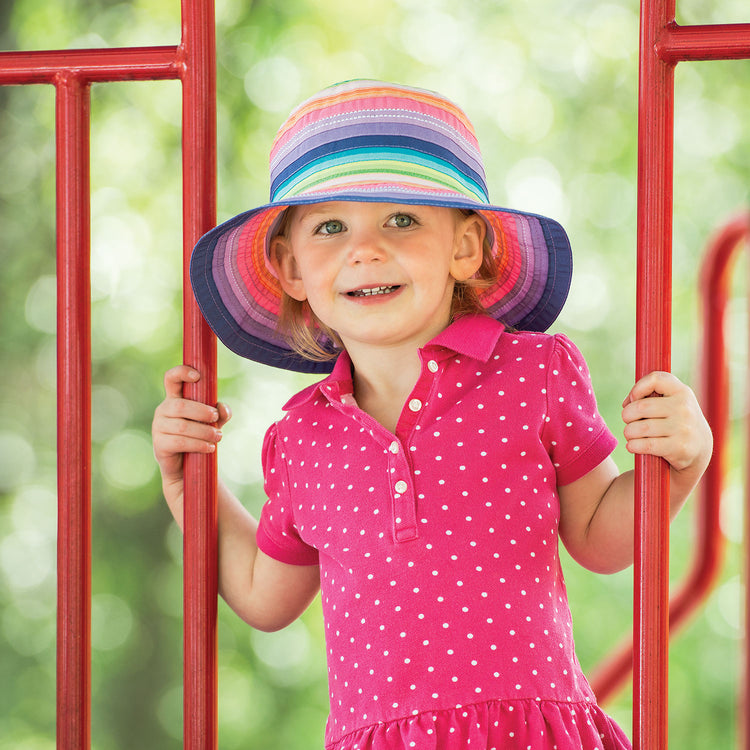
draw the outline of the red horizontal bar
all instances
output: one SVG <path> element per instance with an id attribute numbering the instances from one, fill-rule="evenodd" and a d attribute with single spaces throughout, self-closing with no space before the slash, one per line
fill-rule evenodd
<path id="1" fill-rule="evenodd" d="M 181 48 L 176 46 L 146 47 L 10 52 L 0 52 L 0 85 L 43 83 L 53 84 L 62 72 L 85 83 L 111 81 L 173 79 L 180 78 L 184 68 Z"/>
<path id="2" fill-rule="evenodd" d="M 656 45 L 657 55 L 666 63 L 677 63 L 681 61 L 724 60 L 750 59 L 750 24 L 725 24 L 681 26 L 674 22 L 667 25 L 660 35 Z"/>

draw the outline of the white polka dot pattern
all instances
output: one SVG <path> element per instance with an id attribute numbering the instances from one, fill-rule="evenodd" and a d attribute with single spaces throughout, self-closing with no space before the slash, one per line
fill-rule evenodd
<path id="1" fill-rule="evenodd" d="M 423 349 L 423 372 L 404 408 L 394 436 L 355 405 L 347 356 L 343 354 L 329 378 L 289 401 L 287 415 L 269 430 L 263 454 L 268 498 L 262 514 L 257 542 L 267 554 L 292 564 L 320 564 L 331 708 L 326 737 L 328 748 L 410 747 L 452 747 L 442 735 L 456 736 L 456 747 L 476 747 L 507 746 L 509 732 L 518 733 L 517 747 L 552 748 L 625 748 L 624 734 L 599 710 L 575 656 L 567 597 L 558 556 L 559 507 L 555 487 L 581 477 L 609 454 L 616 443 L 598 414 L 584 362 L 575 347 L 563 336 L 505 333 L 493 320 L 461 319 Z M 603 746 L 600 736 L 605 730 L 621 740 Z"/>

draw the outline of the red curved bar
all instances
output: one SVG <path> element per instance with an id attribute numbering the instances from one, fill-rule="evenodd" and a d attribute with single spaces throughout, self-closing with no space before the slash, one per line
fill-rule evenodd
<path id="1" fill-rule="evenodd" d="M 700 287 L 703 321 L 703 344 L 701 354 L 701 404 L 714 436 L 714 455 L 700 486 L 696 520 L 696 553 L 688 573 L 671 599 L 669 611 L 669 626 L 671 635 L 705 599 L 715 583 L 722 564 L 725 541 L 720 524 L 720 508 L 725 468 L 728 460 L 729 387 L 728 376 L 728 350 L 724 336 L 724 322 L 729 296 L 729 283 L 733 263 L 744 242 L 750 241 L 750 212 L 743 212 L 724 225 L 709 242 L 700 273 Z M 592 686 L 600 701 L 605 702 L 627 681 L 632 669 L 633 640 L 629 637 L 612 655 L 598 666 L 591 677 Z"/>

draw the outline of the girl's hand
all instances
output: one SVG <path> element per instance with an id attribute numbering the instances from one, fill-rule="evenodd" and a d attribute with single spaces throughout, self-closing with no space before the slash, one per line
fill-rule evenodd
<path id="1" fill-rule="evenodd" d="M 670 515 L 673 519 L 705 471 L 712 453 L 712 439 L 711 432 L 691 389 L 667 372 L 651 372 L 636 383 L 623 403 L 624 434 L 628 451 L 634 454 L 647 454 L 664 458 L 670 465 Z M 574 559 L 587 568 L 602 573 L 611 573 L 622 569 L 632 563 L 634 546 L 634 474 L 632 470 L 620 474 L 611 456 L 584 476 L 572 483 L 558 487 L 561 508 L 560 535 Z"/>
<path id="2" fill-rule="evenodd" d="M 183 454 L 188 452 L 201 453 L 213 453 L 222 436 L 221 429 L 231 417 L 230 409 L 221 403 L 214 407 L 183 398 L 183 384 L 197 382 L 201 375 L 193 368 L 182 365 L 168 370 L 164 378 L 166 399 L 156 408 L 152 425 L 152 434 L 154 453 L 160 468 L 165 488 L 183 481 Z"/>
<path id="3" fill-rule="evenodd" d="M 277 630 L 289 624 L 301 614 L 319 590 L 320 576 L 318 565 L 288 565 L 263 554 L 256 545 L 257 522 L 227 488 L 218 481 L 218 578 L 219 592 L 234 610 L 253 627 L 264 630 Z M 162 473 L 164 496 L 178 525 L 184 529 L 183 457 L 185 453 L 212 453 L 221 439 L 221 428 L 232 417 L 228 407 L 221 403 L 213 407 L 183 397 L 183 384 L 197 382 L 201 376 L 194 368 L 183 365 L 169 370 L 164 377 L 166 399 L 156 408 L 152 426 L 154 452 Z"/>
<path id="4" fill-rule="evenodd" d="M 688 493 L 701 477 L 711 457 L 713 441 L 709 427 L 692 390 L 670 373 L 655 371 L 645 376 L 636 383 L 623 403 L 622 417 L 626 425 L 624 431 L 627 450 L 634 454 L 648 454 L 664 458 L 672 467 L 672 479 L 684 482 Z"/>

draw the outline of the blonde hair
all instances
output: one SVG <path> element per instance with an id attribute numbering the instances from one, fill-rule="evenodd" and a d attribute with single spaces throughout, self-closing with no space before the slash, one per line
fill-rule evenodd
<path id="1" fill-rule="evenodd" d="M 338 351 L 332 351 L 324 345 L 330 342 L 336 350 L 343 350 L 343 345 L 337 333 L 318 319 L 306 300 L 298 301 L 282 290 L 278 326 L 279 332 L 283 335 L 294 352 L 307 359 L 320 362 L 335 359 Z M 481 291 L 493 285 L 497 277 L 497 268 L 490 239 L 486 234 L 484 239 L 481 265 L 475 275 L 468 280 L 455 282 L 451 306 L 451 322 L 461 317 L 469 315 L 486 315 L 487 313 L 481 301 Z M 274 236 L 288 237 L 291 211 L 286 209 L 279 220 Z M 456 209 L 464 219 L 474 214 L 471 209 Z"/>

